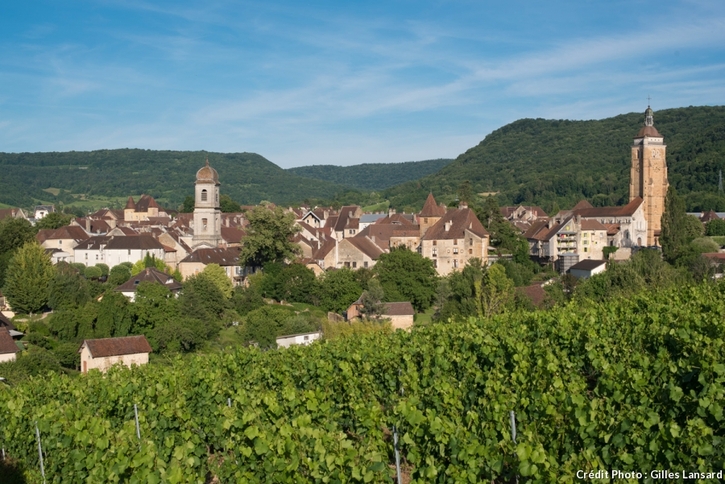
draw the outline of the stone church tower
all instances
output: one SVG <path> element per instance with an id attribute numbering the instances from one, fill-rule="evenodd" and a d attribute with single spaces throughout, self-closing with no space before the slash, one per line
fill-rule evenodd
<path id="1" fill-rule="evenodd" d="M 220 186 L 217 170 L 211 168 L 207 158 L 206 165 L 197 171 L 195 186 L 194 231 L 192 242 L 192 248 L 206 247 L 215 248 L 219 246 L 222 240 L 221 233 Z"/>
<path id="2" fill-rule="evenodd" d="M 653 111 L 649 106 L 645 112 L 645 124 L 635 136 L 631 151 L 630 202 L 638 197 L 642 198 L 647 226 L 647 241 L 636 241 L 639 246 L 650 246 L 659 245 L 659 237 L 661 229 L 661 218 L 664 211 L 665 199 L 668 188 L 666 157 L 666 148 L 663 137 L 653 125 Z"/>

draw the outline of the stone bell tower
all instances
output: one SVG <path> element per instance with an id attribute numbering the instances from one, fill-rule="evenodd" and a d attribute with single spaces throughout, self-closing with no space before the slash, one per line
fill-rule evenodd
<path id="1" fill-rule="evenodd" d="M 220 197 L 220 185 L 217 171 L 211 168 L 207 158 L 206 165 L 197 171 L 195 185 L 195 205 L 193 217 L 194 221 L 194 232 L 192 242 L 192 248 L 206 247 L 215 248 L 221 244 L 221 220 Z"/>
<path id="2" fill-rule="evenodd" d="M 665 199 L 668 188 L 666 157 L 666 148 L 663 137 L 654 126 L 653 119 L 653 110 L 648 106 L 645 112 L 645 122 L 643 126 L 634 138 L 631 153 L 630 201 L 638 197 L 642 198 L 647 226 L 647 240 L 638 244 L 649 246 L 659 245 L 659 237 L 661 229 L 661 218 L 664 211 Z"/>

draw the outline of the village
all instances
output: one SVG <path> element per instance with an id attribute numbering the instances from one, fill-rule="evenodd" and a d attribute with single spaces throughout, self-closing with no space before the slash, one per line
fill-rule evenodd
<path id="1" fill-rule="evenodd" d="M 144 194 L 136 200 L 130 196 L 123 210 L 102 209 L 55 229 L 40 229 L 35 238 L 55 266 L 59 264 L 105 268 L 100 277 L 107 277 L 109 269 L 122 265 L 132 268 L 149 260 L 162 261 L 163 270 L 147 265 L 114 289 L 133 302 L 141 283 L 161 285 L 177 296 L 184 282 L 212 265 L 221 269 L 232 287 L 246 287 L 251 277 L 264 268 L 239 262 L 249 222 L 248 207 L 238 213 L 223 213 L 219 205 L 221 180 L 208 160 L 196 173 L 193 213 L 180 213 L 160 207 L 153 197 Z M 513 256 L 491 245 L 491 235 L 464 199 L 455 206 L 439 205 L 431 192 L 419 213 L 364 213 L 360 206 L 324 207 L 287 207 L 280 210 L 294 221 L 292 241 L 297 247 L 295 259 L 286 262 L 302 265 L 318 277 L 331 271 L 373 269 L 383 254 L 402 248 L 428 259 L 440 278 L 462 270 L 472 261 L 485 267 Z M 585 279 L 606 270 L 607 262 L 627 261 L 642 247 L 659 248 L 660 224 L 668 185 L 664 139 L 654 127 L 652 109 L 646 109 L 644 127 L 634 136 L 629 203 L 618 207 L 594 207 L 584 200 L 549 217 L 539 206 L 501 206 L 499 214 L 512 231 L 528 243 L 528 259 L 556 274 Z M 82 372 L 95 368 L 105 370 L 118 361 L 127 365 L 147 363 L 151 347 L 143 335 L 131 335 L 114 338 L 84 340 L 80 347 Z M 9 320 L 14 314 L 6 298 L 0 295 L 1 306 L 0 359 L 11 362 L 23 345 L 15 342 L 24 336 Z M 382 311 L 394 329 L 411 330 L 417 315 L 411 301 L 390 301 Z M 31 217 L 21 209 L 0 209 L 0 218 L 25 219 L 34 224 L 55 211 L 54 206 L 37 206 Z M 320 330 L 305 334 L 277 334 L 276 345 L 309 344 L 322 336 Z M 352 321 L 366 315 L 361 296 L 340 314 L 329 313 L 331 317 Z M 536 306 L 545 298 L 544 288 L 553 278 L 519 289 Z M 721 218 L 712 211 L 698 215 L 703 224 Z M 721 252 L 705 254 L 713 260 L 720 261 Z M 262 209 L 272 211 L 277 208 L 271 203 Z"/>

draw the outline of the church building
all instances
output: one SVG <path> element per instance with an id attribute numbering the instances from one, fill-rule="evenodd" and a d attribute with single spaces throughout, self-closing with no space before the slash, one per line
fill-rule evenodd
<path id="1" fill-rule="evenodd" d="M 203 248 L 218 248 L 222 240 L 221 232 L 222 226 L 220 202 L 220 185 L 217 171 L 211 167 L 207 158 L 205 166 L 197 171 L 195 185 L 195 205 L 193 217 L 193 228 L 192 249 Z"/>
<path id="2" fill-rule="evenodd" d="M 668 188 L 666 157 L 666 147 L 663 137 L 654 126 L 653 119 L 653 111 L 649 106 L 645 112 L 645 123 L 634 139 L 631 151 L 630 201 L 640 197 L 643 201 L 645 218 L 647 222 L 646 246 L 652 246 L 659 245 L 659 237 L 661 229 L 661 218 L 664 211 L 665 199 Z"/>

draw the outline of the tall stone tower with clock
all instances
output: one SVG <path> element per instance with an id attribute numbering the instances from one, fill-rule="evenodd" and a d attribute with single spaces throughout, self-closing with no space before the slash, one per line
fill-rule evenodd
<path id="1" fill-rule="evenodd" d="M 634 139 L 631 151 L 630 202 L 639 196 L 643 201 L 645 217 L 647 224 L 647 240 L 639 244 L 650 246 L 659 245 L 659 237 L 661 229 L 661 218 L 664 211 L 665 199 L 668 188 L 666 157 L 666 147 L 663 137 L 654 126 L 653 119 L 653 110 L 648 106 L 645 112 L 645 123 Z"/>

